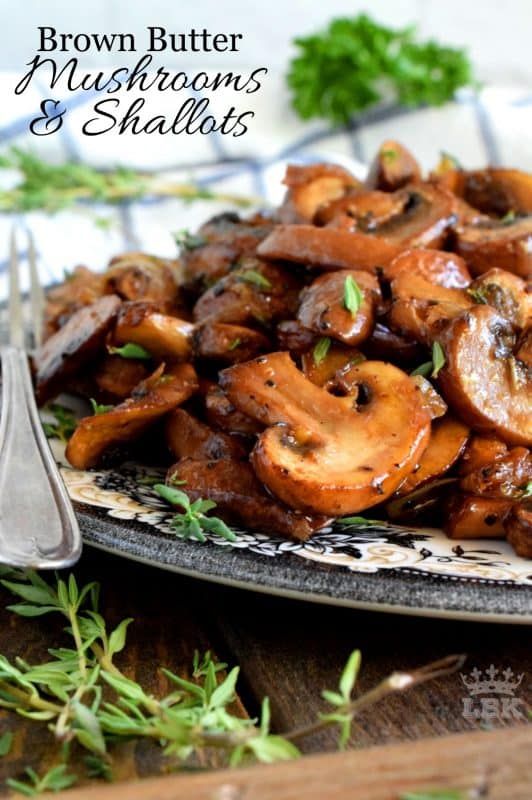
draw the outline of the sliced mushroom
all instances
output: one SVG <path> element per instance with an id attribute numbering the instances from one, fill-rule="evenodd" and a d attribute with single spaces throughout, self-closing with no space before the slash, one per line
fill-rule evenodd
<path id="1" fill-rule="evenodd" d="M 296 262 L 327 270 L 344 269 L 359 269 L 374 271 L 377 266 L 387 263 L 398 254 L 400 247 L 383 238 L 359 232 L 328 227 L 321 228 L 310 225 L 278 225 L 258 247 L 257 252 L 261 257 Z"/>
<path id="2" fill-rule="evenodd" d="M 226 275 L 240 259 L 254 256 L 258 245 L 272 230 L 273 222 L 265 220 L 241 220 L 235 213 L 224 213 L 213 218 L 199 228 L 197 234 L 189 238 L 182 247 L 181 254 L 185 284 L 190 288 L 205 288 Z"/>
<path id="3" fill-rule="evenodd" d="M 444 416 L 448 412 L 448 407 L 444 400 L 430 381 L 421 375 L 412 375 L 411 379 L 415 386 L 420 390 L 422 402 L 425 409 L 431 420 L 435 420 Z"/>
<path id="4" fill-rule="evenodd" d="M 401 272 L 391 282 L 392 305 L 388 314 L 388 321 L 391 327 L 399 332 L 424 344 L 431 345 L 449 321 L 467 309 L 473 306 L 474 302 L 465 290 L 450 288 L 433 284 L 420 275 Z"/>
<path id="5" fill-rule="evenodd" d="M 176 364 L 163 374 L 164 365 L 160 366 L 155 373 L 136 387 L 132 397 L 110 410 L 103 413 L 83 418 L 79 423 L 68 443 L 65 453 L 68 460 L 73 467 L 83 470 L 96 466 L 107 451 L 137 438 L 152 424 L 174 408 L 189 399 L 198 387 L 196 372 L 190 364 Z"/>
<path id="6" fill-rule="evenodd" d="M 512 501 L 499 499 L 495 499 L 457 493 L 453 495 L 447 506 L 443 530 L 452 539 L 471 539 L 504 538 L 505 534 L 504 523 L 512 508 Z"/>
<path id="7" fill-rule="evenodd" d="M 404 212 L 410 195 L 406 192 L 354 191 L 330 202 L 318 209 L 314 217 L 313 222 L 318 225 L 332 225 L 336 227 L 346 227 L 350 229 L 357 229 L 363 232 L 369 232 L 377 230 L 382 225 Z"/>
<path id="8" fill-rule="evenodd" d="M 469 428 L 451 416 L 446 416 L 437 420 L 433 424 L 429 443 L 416 468 L 406 478 L 399 488 L 397 495 L 402 496 L 408 494 L 426 483 L 445 474 L 459 458 L 466 444 L 469 434 Z"/>
<path id="9" fill-rule="evenodd" d="M 406 250 L 398 255 L 394 260 L 383 269 L 383 277 L 390 282 L 401 275 L 418 275 L 431 283 L 448 288 L 463 289 L 470 284 L 471 278 L 464 259 L 454 253 L 430 249 L 415 248 Z"/>
<path id="10" fill-rule="evenodd" d="M 280 350 L 286 350 L 298 355 L 302 354 L 311 348 L 315 339 L 314 333 L 308 329 L 303 327 L 298 320 L 285 320 L 278 324 L 276 330 L 277 343 Z"/>
<path id="11" fill-rule="evenodd" d="M 368 338 L 374 328 L 376 305 L 382 299 L 377 278 L 369 273 L 357 270 L 328 272 L 315 279 L 311 285 L 303 290 L 297 319 L 306 327 L 320 335 L 331 337 L 351 346 L 356 346 Z M 352 286 L 360 295 L 358 308 L 352 311 L 347 308 L 345 303 L 346 286 Z"/>
<path id="12" fill-rule="evenodd" d="M 223 323 L 212 323 L 208 322 L 196 327 L 194 334 L 194 352 L 198 358 L 213 360 L 226 364 L 237 363 L 248 360 L 271 348 L 270 342 L 264 334 L 246 327 Z"/>
<path id="13" fill-rule="evenodd" d="M 417 161 L 408 149 L 395 140 L 386 140 L 380 147 L 371 165 L 365 183 L 368 188 L 374 188 L 390 192 L 394 191 L 410 183 L 420 180 L 421 176 L 421 171 Z"/>
<path id="14" fill-rule="evenodd" d="M 292 507 L 336 516 L 365 509 L 388 497 L 417 463 L 428 442 L 430 431 L 430 419 L 423 406 L 419 391 L 407 375 L 394 366 L 380 362 L 366 362 L 352 367 L 351 383 L 357 386 L 357 396 L 337 397 L 315 386 L 297 369 L 287 353 L 273 353 L 253 361 L 232 367 L 221 373 L 220 381 L 233 403 L 245 413 L 269 427 L 260 436 L 252 454 L 252 462 L 258 476 L 272 492 Z"/>
<path id="15" fill-rule="evenodd" d="M 413 248 L 419 247 L 437 249 L 441 247 L 446 239 L 451 225 L 456 222 L 455 205 L 455 200 L 452 194 L 442 189 L 426 184 L 419 184 L 400 190 L 400 194 L 406 194 L 408 198 L 403 212 L 379 227 L 376 233 L 392 244 L 399 246 L 402 250 L 408 247 Z"/>
<path id="16" fill-rule="evenodd" d="M 297 308 L 301 282 L 297 277 L 278 266 L 254 259 L 248 259 L 226 276 L 218 281 L 200 296 L 193 309 L 194 321 L 222 322 L 236 324 L 259 324 L 264 325 L 294 315 Z"/>
<path id="17" fill-rule="evenodd" d="M 96 273 L 84 266 L 77 266 L 70 274 L 66 275 L 62 283 L 52 287 L 47 291 L 44 318 L 44 327 L 43 336 L 45 340 L 63 326 L 74 313 L 83 306 L 90 305 L 106 293 L 105 280 L 101 273 Z"/>
<path id="18" fill-rule="evenodd" d="M 112 259 L 106 272 L 103 276 L 108 290 L 113 292 L 125 300 L 133 301 L 138 300 L 158 302 L 165 309 L 172 309 L 178 297 L 178 262 L 138 252 L 128 252 Z"/>
<path id="19" fill-rule="evenodd" d="M 492 306 L 517 328 L 522 329 L 532 325 L 532 295 L 528 290 L 527 284 L 519 277 L 505 270 L 493 268 L 475 279 L 467 290 L 469 295 L 478 303 Z"/>
<path id="20" fill-rule="evenodd" d="M 459 468 L 459 474 L 463 476 L 475 471 L 479 470 L 483 467 L 488 467 L 496 460 L 505 455 L 508 451 L 508 446 L 494 435 L 488 436 L 475 435 L 470 438 L 467 444 L 460 461 Z"/>
<path id="21" fill-rule="evenodd" d="M 108 401 L 123 400 L 130 396 L 137 385 L 148 377 L 148 369 L 145 362 L 132 359 L 125 359 L 117 355 L 107 355 L 94 371 L 94 378 L 100 394 Z"/>
<path id="22" fill-rule="evenodd" d="M 522 215 L 532 214 L 532 175 L 517 169 L 492 167 L 481 170 L 463 171 L 461 182 L 461 194 L 469 204 L 484 213 L 501 217 L 511 213 Z"/>
<path id="23" fill-rule="evenodd" d="M 532 369 L 532 325 L 526 330 L 524 332 L 518 342 L 515 354 L 516 359 L 519 361 L 529 369 Z"/>
<path id="24" fill-rule="evenodd" d="M 262 426 L 249 416 L 243 413 L 235 406 L 221 387 L 216 384 L 212 384 L 205 394 L 205 415 L 208 423 L 214 427 L 228 433 L 232 433 L 252 437 L 262 430 Z"/>
<path id="25" fill-rule="evenodd" d="M 184 459 L 170 469 L 167 480 L 171 484 L 177 480 L 185 482 L 183 488 L 191 499 L 209 499 L 216 503 L 216 514 L 223 516 L 228 523 L 243 524 L 246 528 L 269 534 L 277 534 L 304 542 L 317 530 L 325 526 L 330 520 L 324 516 L 306 515 L 283 505 L 265 491 L 257 479 L 249 463 L 227 459 L 213 461 L 190 459 Z"/>
<path id="26" fill-rule="evenodd" d="M 521 447 L 515 447 L 497 459 L 492 464 L 483 466 L 479 469 L 471 472 L 462 479 L 460 485 L 462 490 L 468 493 L 493 498 L 519 500 L 526 496 L 528 485 L 532 483 L 532 456 L 527 448 Z"/>
<path id="27" fill-rule="evenodd" d="M 104 347 L 105 340 L 115 320 L 122 301 L 115 295 L 107 295 L 77 310 L 61 328 L 46 341 L 36 354 L 34 360 L 36 374 L 35 379 L 36 395 L 40 405 L 61 391 L 69 377 L 95 358 Z"/>
<path id="28" fill-rule="evenodd" d="M 176 408 L 168 415 L 165 425 L 165 438 L 168 446 L 173 455 L 178 459 L 189 457 L 198 460 L 241 459 L 246 457 L 246 450 L 238 438 L 213 429 L 182 408 Z"/>
<path id="29" fill-rule="evenodd" d="M 519 504 L 514 506 L 504 521 L 504 527 L 508 541 L 518 555 L 524 558 L 532 558 L 532 509 L 529 505 L 523 504 Z"/>
<path id="30" fill-rule="evenodd" d="M 366 341 L 364 345 L 365 352 L 368 357 L 375 360 L 391 361 L 400 365 L 410 365 L 419 364 L 423 356 L 423 349 L 418 342 L 413 339 L 393 331 L 386 325 L 381 322 L 377 322 L 370 337 Z"/>
<path id="31" fill-rule="evenodd" d="M 119 345 L 134 343 L 143 347 L 154 357 L 169 360 L 187 360 L 192 354 L 192 335 L 194 328 L 192 324 L 179 318 L 158 312 L 152 303 L 138 301 L 131 303 L 125 303 L 121 308 L 113 334 L 114 342 Z"/>
<path id="32" fill-rule="evenodd" d="M 532 274 L 532 216 L 528 216 L 509 223 L 497 221 L 483 222 L 476 224 L 459 226 L 456 231 L 456 250 L 465 260 L 472 274 L 479 275 L 495 267 L 501 268 L 524 278 L 530 278 Z"/>
<path id="33" fill-rule="evenodd" d="M 323 205 L 342 196 L 348 191 L 361 186 L 360 182 L 350 173 L 342 167 L 332 164 L 313 164 L 311 165 L 288 165 L 283 183 L 288 187 L 284 200 L 278 212 L 278 219 L 284 223 L 292 223 L 311 222 L 317 210 Z"/>
<path id="34" fill-rule="evenodd" d="M 444 397 L 462 419 L 480 433 L 497 435 L 507 443 L 528 446 L 532 445 L 532 400 L 531 379 L 528 369 L 513 358 L 512 349 L 515 345 L 515 338 L 510 324 L 491 307 L 482 305 L 473 308 L 454 319 L 443 333 L 440 341 L 445 350 L 446 363 L 439 375 L 439 381 Z"/>

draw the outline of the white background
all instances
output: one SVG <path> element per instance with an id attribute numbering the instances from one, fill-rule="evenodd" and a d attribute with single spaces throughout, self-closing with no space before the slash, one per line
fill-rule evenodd
<path id="1" fill-rule="evenodd" d="M 231 55 L 205 54 L 165 56 L 165 62 L 171 64 L 242 65 L 264 65 L 283 70 L 292 52 L 290 42 L 294 36 L 312 32 L 326 24 L 334 16 L 351 15 L 364 10 L 389 25 L 406 25 L 416 21 L 422 37 L 434 37 L 445 43 L 468 46 L 480 80 L 501 86 L 530 84 L 532 80 L 532 0 L 372 0 L 371 4 L 352 0 L 206 0 L 0 0 L 2 28 L 0 54 L 0 69 L 19 69 L 34 53 L 38 45 L 37 25 L 49 25 L 64 33 L 89 32 L 131 32 L 137 37 L 137 46 L 141 51 L 146 40 L 146 25 L 163 26 L 169 31 L 184 32 L 205 27 L 211 32 L 244 33 L 241 52 Z M 128 61 L 123 54 L 100 54 L 88 53 L 80 57 L 86 65 Z"/>

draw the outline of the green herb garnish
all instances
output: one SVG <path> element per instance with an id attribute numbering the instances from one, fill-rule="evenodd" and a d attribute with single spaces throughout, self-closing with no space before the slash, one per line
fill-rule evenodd
<path id="1" fill-rule="evenodd" d="M 432 361 L 425 362 L 411 372 L 410 375 L 415 376 L 420 375 L 426 378 L 431 377 L 436 378 L 446 362 L 445 355 L 442 347 L 438 342 L 434 342 L 432 348 Z"/>
<path id="2" fill-rule="evenodd" d="M 257 286 L 258 288 L 267 290 L 272 288 L 272 284 L 266 277 L 256 270 L 250 269 L 238 273 L 238 280 Z"/>
<path id="3" fill-rule="evenodd" d="M 85 765 L 90 775 L 107 779 L 111 777 L 111 749 L 122 742 L 146 740 L 160 746 L 173 769 L 191 758 L 203 760 L 208 750 L 215 746 L 231 767 L 248 757 L 267 763 L 296 758 L 299 754 L 295 742 L 328 728 L 339 728 L 341 748 L 348 741 L 353 720 L 360 710 L 390 695 L 460 669 L 464 657 L 452 656 L 408 673 L 395 672 L 365 693 L 352 697 L 361 661 L 358 650 L 351 654 L 341 675 L 337 689 L 323 691 L 322 696 L 331 708 L 313 722 L 280 735 L 270 734 L 270 709 L 268 699 L 263 700 L 259 722 L 238 716 L 231 711 L 239 669 L 235 667 L 224 675 L 225 664 L 215 662 L 209 652 L 202 656 L 195 651 L 191 679 L 186 679 L 165 668 L 160 669 L 172 686 L 166 696 L 158 697 L 124 674 L 115 662 L 115 656 L 125 649 L 130 619 L 124 619 L 111 631 L 99 607 L 100 585 L 94 581 L 80 587 L 72 573 L 65 579 L 57 577 L 48 582 L 34 571 L 0 567 L 3 587 L 18 598 L 9 608 L 13 613 L 30 618 L 54 613 L 64 619 L 67 644 L 48 649 L 48 661 L 33 665 L 21 659 L 12 662 L 0 654 L 0 708 L 46 726 L 61 747 L 61 762 L 41 777 L 30 767 L 24 772 L 29 780 L 9 780 L 9 787 L 28 796 L 68 788 L 77 778 L 67 771 L 70 748 L 64 746 L 64 742 L 74 742 L 86 752 Z M 184 507 L 183 497 L 176 502 Z"/>
<path id="4" fill-rule="evenodd" d="M 241 343 L 241 339 L 237 337 L 229 343 L 228 350 L 232 351 L 239 347 Z"/>
<path id="5" fill-rule="evenodd" d="M 381 520 L 370 519 L 360 516 L 352 516 L 350 517 L 342 517 L 338 519 L 338 522 L 348 524 L 352 524 L 356 525 L 360 527 L 369 527 L 375 525 L 385 525 L 386 523 Z"/>
<path id="6" fill-rule="evenodd" d="M 522 488 L 522 492 L 521 497 L 522 499 L 527 498 L 532 496 L 532 481 L 530 481 Z"/>
<path id="7" fill-rule="evenodd" d="M 114 354 L 126 359 L 134 359 L 149 360 L 153 357 L 143 346 L 131 342 L 119 347 L 108 347 L 109 354 Z"/>
<path id="8" fill-rule="evenodd" d="M 174 197 L 187 201 L 202 199 L 216 200 L 242 206 L 248 206 L 254 203 L 253 199 L 238 196 L 219 194 L 190 183 L 178 183 L 122 167 L 106 171 L 100 171 L 88 165 L 75 162 L 65 162 L 61 164 L 52 164 L 39 158 L 36 154 L 13 146 L 0 157 L 0 169 L 16 169 L 21 175 L 19 183 L 13 188 L 0 191 L 0 212 L 24 212 L 38 210 L 53 213 L 81 202 L 113 203 L 128 200 L 134 200 L 144 196 Z"/>
<path id="9" fill-rule="evenodd" d="M 46 406 L 45 410 L 51 413 L 55 417 L 56 423 L 44 422 L 42 423 L 45 434 L 49 438 L 57 438 L 65 444 L 66 444 L 74 432 L 77 426 L 77 421 L 72 410 L 58 403 L 54 403 Z"/>
<path id="10" fill-rule="evenodd" d="M 397 800 L 467 800 L 466 796 L 461 790 L 445 789 L 434 789 L 417 792 L 418 791 L 402 793 Z"/>
<path id="11" fill-rule="evenodd" d="M 192 538 L 202 542 L 207 541 L 203 531 L 210 531 L 230 541 L 236 541 L 236 535 L 220 518 L 207 516 L 206 513 L 217 507 L 214 501 L 201 499 L 191 502 L 187 495 L 182 491 L 163 484 L 156 484 L 153 488 L 165 501 L 183 508 L 183 513 L 176 514 L 172 519 L 171 524 L 175 531 L 185 539 Z"/>
<path id="12" fill-rule="evenodd" d="M 100 404 L 93 398 L 91 398 L 90 401 L 94 415 L 98 415 L 106 413 L 114 409 L 115 406 L 111 404 L 105 405 L 107 404 Z"/>
<path id="13" fill-rule="evenodd" d="M 478 288 L 467 288 L 466 293 L 473 299 L 475 303 L 480 304 L 488 304 L 488 301 L 486 297 L 486 287 L 482 287 Z"/>
<path id="14" fill-rule="evenodd" d="M 440 105 L 453 97 L 457 88 L 473 84 L 472 66 L 464 50 L 439 45 L 434 41 L 416 42 L 415 28 L 393 29 L 379 24 L 363 13 L 352 18 L 339 18 L 332 21 L 326 30 L 312 35 L 295 39 L 294 43 L 300 53 L 291 61 L 287 77 L 294 108 L 303 119 L 318 117 L 326 118 L 337 124 L 345 124 L 356 113 L 390 98 L 405 106 Z"/>
<path id="15" fill-rule="evenodd" d="M 314 348 L 313 353 L 313 359 L 316 366 L 320 365 L 326 357 L 331 345 L 331 339 L 327 337 L 321 337 L 317 342 Z"/>
<path id="16" fill-rule="evenodd" d="M 363 293 L 356 281 L 350 274 L 345 278 L 344 285 L 344 293 L 343 302 L 345 309 L 349 311 L 354 318 L 361 307 L 363 300 Z"/>
<path id="17" fill-rule="evenodd" d="M 501 219 L 500 221 L 502 225 L 509 225 L 515 222 L 517 217 L 515 211 L 511 210 L 509 210 Z"/>
<path id="18" fill-rule="evenodd" d="M 191 234 L 188 229 L 182 229 L 173 234 L 176 244 L 184 250 L 189 251 L 197 249 L 206 245 L 208 241 L 203 237 L 196 234 Z"/>

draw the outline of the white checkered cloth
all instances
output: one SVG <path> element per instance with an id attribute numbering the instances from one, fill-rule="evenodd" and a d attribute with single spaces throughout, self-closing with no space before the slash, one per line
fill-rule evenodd
<path id="1" fill-rule="evenodd" d="M 104 168 L 122 165 L 164 174 L 173 180 L 192 180 L 215 191 L 262 197 L 270 203 L 277 203 L 282 195 L 281 180 L 287 161 L 306 163 L 327 160 L 338 162 L 359 174 L 385 137 L 398 139 L 411 149 L 426 170 L 437 163 L 441 149 L 453 154 L 467 167 L 500 164 L 532 170 L 532 92 L 528 89 L 485 88 L 478 95 L 463 90 L 454 102 L 438 108 L 412 110 L 393 108 L 377 109 L 361 114 L 348 128 L 334 129 L 322 122 L 301 122 L 291 109 L 283 75 L 269 73 L 260 91 L 249 95 L 215 92 L 211 97 L 211 112 L 220 116 L 234 103 L 240 111 L 254 110 L 248 133 L 238 138 L 218 135 L 117 135 L 112 131 L 100 136 L 87 137 L 81 133 L 81 126 L 90 116 L 90 108 L 98 99 L 94 92 L 73 93 L 63 104 L 67 109 L 64 126 L 53 135 L 38 137 L 28 133 L 28 124 L 49 92 L 34 84 L 21 96 L 14 96 L 13 89 L 19 77 L 14 73 L 0 73 L 0 90 L 4 102 L 0 122 L 0 152 L 13 144 L 31 148 L 42 157 L 55 161 L 74 159 Z M 80 207 L 51 216 L 34 212 L 17 221 L 31 228 L 36 241 L 42 280 L 46 283 L 61 278 L 63 271 L 81 262 L 95 269 L 103 268 L 111 256 L 126 249 L 137 248 L 168 257 L 176 253 L 172 232 L 198 226 L 204 219 L 224 209 L 217 203 L 204 201 L 187 204 L 175 199 L 147 199 L 111 207 Z M 159 92 L 148 94 L 145 118 L 158 114 L 172 117 L 186 98 L 180 93 Z M 15 219 L 0 214 L 0 240 L 7 252 L 8 232 Z M 6 293 L 6 259 L 0 251 L 0 298 Z M 101 231 L 94 223 L 94 214 L 112 218 L 110 229 Z M 121 100 L 124 111 L 136 95 Z M 4 184 L 14 176 L 3 175 Z"/>

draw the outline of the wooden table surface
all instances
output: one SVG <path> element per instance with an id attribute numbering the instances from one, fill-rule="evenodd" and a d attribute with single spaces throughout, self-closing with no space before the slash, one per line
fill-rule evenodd
<path id="1" fill-rule="evenodd" d="M 323 707 L 319 692 L 324 688 L 334 688 L 348 654 L 356 647 L 362 650 L 363 664 L 358 686 L 365 691 L 395 669 L 409 669 L 452 653 L 468 653 L 466 669 L 496 667 L 526 674 L 517 694 L 531 708 L 530 679 L 532 664 L 529 629 L 519 626 L 483 624 L 370 613 L 303 603 L 224 587 L 156 570 L 87 548 L 75 572 L 80 581 L 99 580 L 102 586 L 102 609 L 111 623 L 130 616 L 136 620 L 129 630 L 127 646 L 118 664 L 154 693 L 167 691 L 166 680 L 157 669 L 164 665 L 186 676 L 195 649 L 211 649 L 221 660 L 242 666 L 238 689 L 243 711 L 255 717 L 265 694 L 271 699 L 273 731 L 280 732 L 313 720 Z M 360 715 L 354 723 L 351 747 L 358 749 L 486 728 L 486 723 L 463 717 L 463 698 L 468 696 L 459 676 L 455 674 L 386 700 Z M 0 651 L 11 658 L 22 654 L 30 663 L 43 657 L 46 648 L 59 641 L 61 622 L 49 616 L 36 620 L 18 618 L 4 609 L 9 595 L 0 590 Z M 15 743 L 9 756 L 0 760 L 0 780 L 20 774 L 27 764 L 40 770 L 52 763 L 57 752 L 45 727 L 4 713 L 0 714 L 0 729 L 15 731 Z M 165 768 L 158 748 L 147 743 L 123 746 L 116 758 L 115 780 L 163 774 Z M 327 731 L 299 743 L 305 753 L 335 751 L 335 734 Z M 487 727 L 520 726 L 519 720 L 494 719 Z"/>

